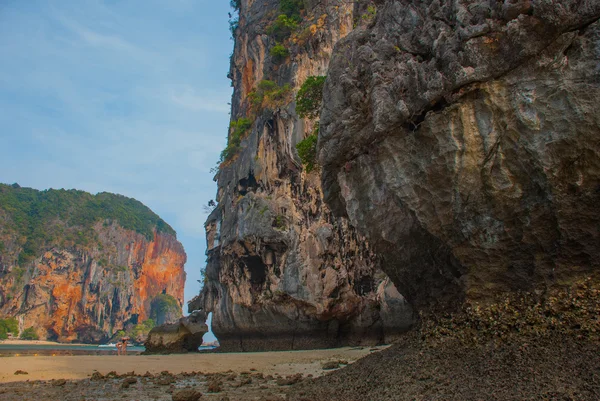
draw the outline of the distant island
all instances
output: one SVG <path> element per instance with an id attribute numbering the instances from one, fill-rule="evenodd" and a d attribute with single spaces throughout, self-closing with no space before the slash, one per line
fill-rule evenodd
<path id="1" fill-rule="evenodd" d="M 96 195 L 77 190 L 51 189 L 43 191 L 0 183 L 0 339 L 11 337 L 23 339 L 86 343 L 103 343 L 119 336 L 130 336 L 134 342 L 143 342 L 147 334 L 155 325 L 176 321 L 181 315 L 185 277 L 184 267 L 186 255 L 171 226 L 139 201 L 124 196 L 104 192 Z"/>

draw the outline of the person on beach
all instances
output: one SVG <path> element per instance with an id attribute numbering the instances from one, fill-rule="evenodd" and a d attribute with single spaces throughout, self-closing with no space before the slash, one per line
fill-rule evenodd
<path id="1" fill-rule="evenodd" d="M 116 345 L 117 349 L 117 355 L 126 355 L 127 349 L 127 342 L 128 338 L 127 337 L 123 337 Z"/>
<path id="2" fill-rule="evenodd" d="M 126 355 L 127 353 L 127 341 L 128 339 L 129 338 L 125 337 L 121 339 L 121 342 L 117 345 L 120 345 L 120 354 L 122 355 Z"/>

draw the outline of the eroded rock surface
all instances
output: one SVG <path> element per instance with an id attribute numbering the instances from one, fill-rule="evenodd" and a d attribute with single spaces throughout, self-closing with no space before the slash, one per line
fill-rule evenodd
<path id="1" fill-rule="evenodd" d="M 440 301 L 446 306 L 466 298 L 483 300 L 502 291 L 537 288 L 552 283 L 569 282 L 575 274 L 595 274 L 599 265 L 600 133 L 600 1 L 421 1 L 379 1 L 376 21 L 365 29 L 356 29 L 336 45 L 326 83 L 319 141 L 325 199 L 338 216 L 347 216 L 360 233 L 367 236 L 374 250 L 384 258 L 383 268 L 409 302 L 419 307 Z"/>
<path id="2" fill-rule="evenodd" d="M 205 323 L 206 315 L 203 311 L 194 311 L 189 316 L 181 318 L 178 323 L 160 325 L 151 330 L 145 343 L 145 354 L 170 353 L 178 353 L 197 352 L 199 347 L 202 345 L 203 335 L 208 332 L 208 328 Z"/>
<path id="3" fill-rule="evenodd" d="M 252 121 L 252 127 L 242 139 L 241 147 L 232 160 L 223 162 L 216 178 L 218 182 L 217 207 L 207 220 L 208 260 L 205 285 L 200 296 L 190 304 L 190 310 L 201 309 L 213 313 L 212 328 L 223 350 L 239 351 L 317 348 L 349 344 L 375 344 L 389 341 L 412 324 L 413 311 L 380 268 L 380 261 L 365 238 L 357 234 L 346 218 L 335 218 L 323 202 L 319 171 L 306 172 L 296 152 L 296 144 L 314 131 L 316 121 L 297 117 L 294 96 L 308 76 L 325 75 L 334 44 L 352 29 L 357 20 L 356 10 L 363 9 L 356 4 L 333 1 L 307 2 L 299 28 L 284 43 L 290 54 L 283 60 L 278 60 L 270 54 L 277 41 L 267 29 L 280 12 L 278 0 L 255 2 L 241 0 L 239 27 L 234 34 L 235 45 L 230 74 L 233 81 L 232 122 L 245 117 Z M 284 94 L 275 98 L 266 98 L 258 108 L 251 102 L 264 79 L 274 82 Z"/>

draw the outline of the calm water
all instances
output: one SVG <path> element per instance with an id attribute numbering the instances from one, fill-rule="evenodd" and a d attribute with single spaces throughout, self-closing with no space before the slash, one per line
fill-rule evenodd
<path id="1" fill-rule="evenodd" d="M 22 345 L 0 344 L 0 350 L 9 350 L 13 351 L 20 350 L 43 350 L 48 351 L 59 350 L 78 350 L 93 351 L 102 350 L 107 351 L 116 350 L 116 347 L 99 347 L 96 345 L 40 345 L 32 344 Z M 145 350 L 145 347 L 141 346 L 128 346 L 127 349 L 133 351 L 139 351 L 141 352 Z"/>
<path id="2" fill-rule="evenodd" d="M 37 345 L 33 344 L 29 345 L 22 345 L 0 344 L 0 350 L 9 350 L 13 351 L 24 350 L 42 350 L 46 351 L 61 350 L 73 350 L 96 351 L 100 350 L 103 351 L 116 351 L 116 347 L 98 347 L 98 345 Z M 136 351 L 141 352 L 145 351 L 145 346 L 128 346 L 127 351 Z M 212 346 L 201 346 L 198 350 L 210 350 L 216 348 Z"/>

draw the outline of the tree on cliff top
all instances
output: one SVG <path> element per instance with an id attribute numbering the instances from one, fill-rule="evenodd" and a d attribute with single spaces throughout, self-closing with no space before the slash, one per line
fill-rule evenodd
<path id="1" fill-rule="evenodd" d="M 137 200 L 123 196 L 104 192 L 96 195 L 77 190 L 51 189 L 42 191 L 11 185 L 0 184 L 0 212 L 6 216 L 5 228 L 14 232 L 25 241 L 18 262 L 23 265 L 39 255 L 40 251 L 45 247 L 59 244 L 88 246 L 95 240 L 94 223 L 101 222 L 108 224 L 115 222 L 125 229 L 137 232 L 145 236 L 148 240 L 152 240 L 154 230 L 176 236 L 175 231 L 165 222 L 147 207 Z"/>

